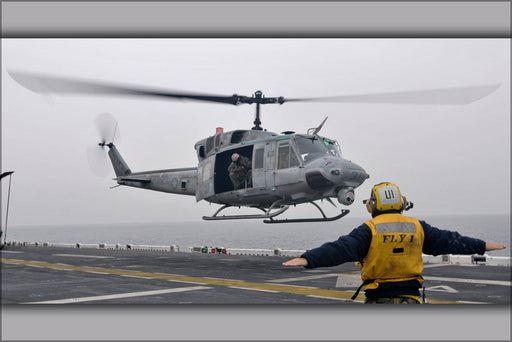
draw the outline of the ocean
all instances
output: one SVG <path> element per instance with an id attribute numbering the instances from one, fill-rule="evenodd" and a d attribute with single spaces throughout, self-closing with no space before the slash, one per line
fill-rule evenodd
<path id="1" fill-rule="evenodd" d="M 277 248 L 299 250 L 306 250 L 319 246 L 325 242 L 336 240 L 340 236 L 346 234 L 362 223 L 365 219 L 345 217 L 338 221 L 319 223 L 303 223 L 265 224 L 259 220 L 235 220 L 217 221 L 130 223 L 18 226 L 7 226 L 7 241 L 39 242 L 132 244 L 149 245 L 178 245 L 181 251 L 187 251 L 189 247 L 198 246 L 257 249 L 272 249 Z M 510 256 L 510 215 L 491 215 L 487 216 L 440 216 L 419 218 L 438 228 L 458 231 L 460 234 L 481 239 L 488 242 L 504 244 L 508 247 L 503 250 L 490 252 L 489 255 L 498 256 Z"/>

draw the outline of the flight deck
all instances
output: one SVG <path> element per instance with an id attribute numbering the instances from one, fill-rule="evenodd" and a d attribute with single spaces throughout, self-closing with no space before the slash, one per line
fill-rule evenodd
<path id="1" fill-rule="evenodd" d="M 262 251 L 228 251 L 219 249 L 206 251 L 199 248 L 190 248 L 188 252 L 167 251 L 156 248 L 152 250 L 121 249 L 63 247 L 14 245 L 5 247 L 1 252 L 2 304 L 242 304 L 361 304 L 365 297 L 361 292 L 355 301 L 350 299 L 361 282 L 358 268 L 353 262 L 330 268 L 306 269 L 302 267 L 285 267 L 280 264 L 294 255 L 262 255 Z M 482 259 L 474 258 L 471 264 L 436 263 L 425 263 L 424 284 L 427 303 L 434 304 L 510 304 L 511 292 L 510 265 L 492 266 L 479 263 Z M 300 250 L 289 253 L 298 254 Z"/>

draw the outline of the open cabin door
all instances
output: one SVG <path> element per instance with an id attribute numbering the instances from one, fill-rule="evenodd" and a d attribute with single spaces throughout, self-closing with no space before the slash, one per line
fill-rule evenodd
<path id="1" fill-rule="evenodd" d="M 217 153 L 214 165 L 212 178 L 213 176 L 214 193 L 217 194 L 235 190 L 233 182 L 231 181 L 228 169 L 232 161 L 232 155 L 236 153 L 245 158 L 247 158 L 250 166 L 247 178 L 241 185 L 239 189 L 253 188 L 252 181 L 253 177 L 252 175 L 254 162 L 253 159 L 253 145 L 249 145 Z"/>

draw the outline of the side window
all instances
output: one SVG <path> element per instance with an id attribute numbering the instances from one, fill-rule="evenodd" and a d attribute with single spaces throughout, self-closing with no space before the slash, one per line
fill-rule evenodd
<path id="1" fill-rule="evenodd" d="M 256 149 L 255 154 L 254 168 L 257 169 L 263 168 L 264 152 L 264 148 L 259 148 L 261 149 Z"/>
<path id="2" fill-rule="evenodd" d="M 287 143 L 279 146 L 278 155 L 278 169 L 282 169 L 289 168 L 290 166 L 290 145 Z"/>
<path id="3" fill-rule="evenodd" d="M 292 167 L 296 167 L 300 166 L 300 163 L 293 147 L 287 142 L 280 144 L 278 151 L 278 162 L 277 169 L 284 169 Z"/>
<path id="4" fill-rule="evenodd" d="M 205 158 L 206 154 L 205 156 L 205 150 L 203 145 L 199 147 L 199 157 L 201 158 Z"/>

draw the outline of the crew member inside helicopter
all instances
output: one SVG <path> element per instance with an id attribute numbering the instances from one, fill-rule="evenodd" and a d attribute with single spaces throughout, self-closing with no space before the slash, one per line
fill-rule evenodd
<path id="1" fill-rule="evenodd" d="M 237 153 L 233 153 L 231 157 L 232 161 L 229 166 L 228 169 L 230 179 L 233 184 L 235 190 L 241 188 L 246 183 L 247 187 L 252 187 L 252 164 L 250 159 Z"/>

